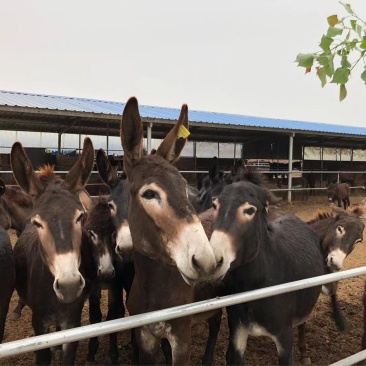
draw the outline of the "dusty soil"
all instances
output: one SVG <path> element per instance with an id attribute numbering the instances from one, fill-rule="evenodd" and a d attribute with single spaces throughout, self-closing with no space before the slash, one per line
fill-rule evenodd
<path id="1" fill-rule="evenodd" d="M 339 284 L 338 293 L 340 304 L 348 323 L 348 329 L 342 333 L 338 331 L 331 317 L 330 303 L 329 299 L 322 294 L 307 324 L 307 340 L 313 364 L 320 365 L 330 364 L 359 351 L 361 342 L 363 323 L 363 310 L 362 303 L 363 287 L 366 276 L 344 280 Z M 260 337 L 256 338 L 249 338 L 246 355 L 247 365 L 272 365 L 277 364 L 277 352 L 274 344 L 269 338 Z M 316 196 L 305 202 L 297 201 L 293 204 L 281 203 L 280 208 L 297 215 L 302 219 L 306 220 L 314 216 L 317 209 L 322 208 L 330 208 L 325 197 Z M 32 336 L 33 332 L 31 325 L 31 311 L 26 307 L 20 320 L 11 322 L 8 318 L 4 343 Z M 191 364 L 199 364 L 204 350 L 207 331 L 206 324 L 196 326 L 193 330 L 193 339 L 191 359 Z M 227 346 L 228 332 L 225 316 L 221 328 L 215 354 L 215 364 L 220 365 L 225 364 L 225 354 Z M 345 269 L 366 266 L 365 243 L 356 246 L 354 252 L 346 259 Z M 123 364 L 132 364 L 132 353 L 129 341 L 129 332 L 124 332 L 119 335 L 119 339 L 121 360 Z M 27 365 L 34 364 L 34 354 L 30 353 L 0 360 L 0 365 Z M 100 346 L 97 357 L 97 364 L 109 364 L 108 351 L 108 335 L 100 338 Z M 87 349 L 87 341 L 80 341 L 77 357 L 77 365 L 85 364 Z M 294 363 L 298 366 L 300 357 L 297 347 L 297 333 L 294 329 L 295 342 L 294 347 Z M 361 194 L 351 197 L 351 204 L 357 204 L 365 197 Z M 88 325 L 88 310 L 86 305 L 83 312 L 82 325 Z M 15 308 L 18 298 L 15 292 L 10 305 L 9 314 Z M 106 298 L 103 294 L 103 311 L 104 317 L 106 310 Z M 10 232 L 13 242 L 16 242 L 14 233 Z M 54 360 L 52 364 L 56 365 L 60 363 Z M 163 364 L 162 357 L 159 364 Z"/>

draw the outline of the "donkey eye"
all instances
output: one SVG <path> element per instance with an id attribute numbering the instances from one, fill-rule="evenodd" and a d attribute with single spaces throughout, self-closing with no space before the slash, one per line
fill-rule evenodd
<path id="1" fill-rule="evenodd" d="M 253 207 L 251 207 L 243 210 L 243 214 L 246 215 L 252 216 L 256 211 L 257 210 Z"/>
<path id="2" fill-rule="evenodd" d="M 42 224 L 35 220 L 33 220 L 32 223 L 34 225 L 38 228 L 42 228 L 43 230 L 43 228 Z"/>
<path id="3" fill-rule="evenodd" d="M 158 193 L 150 189 L 147 190 L 143 192 L 142 197 L 148 200 L 155 199 L 160 199 L 160 197 Z"/>
<path id="4" fill-rule="evenodd" d="M 84 215 L 84 213 L 81 213 L 76 220 L 76 223 L 82 222 L 81 221 Z"/>
<path id="5" fill-rule="evenodd" d="M 217 206 L 215 202 L 214 203 L 213 201 L 212 206 L 214 209 L 215 211 L 217 208 Z"/>

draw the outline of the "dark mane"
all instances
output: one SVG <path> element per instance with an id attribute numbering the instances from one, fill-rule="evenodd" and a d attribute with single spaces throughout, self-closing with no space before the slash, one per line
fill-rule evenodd
<path id="1" fill-rule="evenodd" d="M 336 214 L 334 211 L 324 210 L 318 210 L 315 217 L 314 218 L 307 221 L 307 224 L 311 225 L 319 221 L 336 216 Z"/>

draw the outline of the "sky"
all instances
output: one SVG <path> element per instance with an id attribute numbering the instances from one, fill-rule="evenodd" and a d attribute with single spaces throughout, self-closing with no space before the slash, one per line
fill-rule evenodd
<path id="1" fill-rule="evenodd" d="M 15 91 L 89 98 L 125 102 L 132 94 L 139 99 L 140 104 L 178 108 L 186 102 L 190 109 L 297 120 L 360 126 L 366 127 L 366 114 L 363 109 L 366 101 L 366 86 L 359 77 L 360 72 L 354 72 L 348 85 L 348 97 L 339 103 L 337 84 L 328 84 L 322 89 L 314 73 L 306 74 L 294 61 L 297 54 L 317 51 L 320 38 L 328 29 L 326 18 L 331 14 L 346 15 L 343 7 L 336 0 L 226 0 L 187 0 L 183 1 L 161 0 L 97 0 L 65 0 L 57 2 L 46 0 L 0 0 L 0 89 Z M 366 0 L 348 0 L 352 7 L 362 18 L 366 20 Z"/>

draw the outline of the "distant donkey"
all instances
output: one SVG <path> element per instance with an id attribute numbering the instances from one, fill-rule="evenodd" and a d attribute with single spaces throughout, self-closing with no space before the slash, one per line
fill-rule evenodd
<path id="1" fill-rule="evenodd" d="M 344 208 L 345 209 L 350 206 L 350 186 L 346 183 L 330 183 L 328 187 L 327 188 L 327 194 L 329 202 L 333 202 L 338 201 L 338 207 L 341 207 L 341 201 L 343 202 Z"/>

